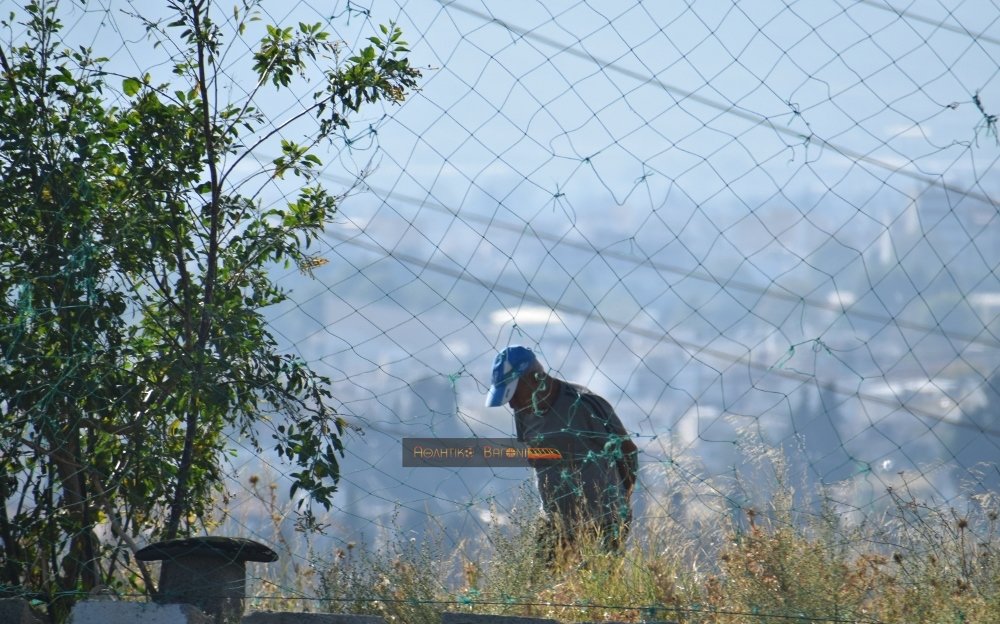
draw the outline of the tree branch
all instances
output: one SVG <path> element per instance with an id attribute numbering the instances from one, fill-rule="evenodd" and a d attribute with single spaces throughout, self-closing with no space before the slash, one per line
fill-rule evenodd
<path id="1" fill-rule="evenodd" d="M 0 68 L 2 68 L 4 75 L 9 84 L 16 101 L 20 102 L 20 93 L 16 82 L 14 79 L 14 73 L 1 46 L 0 48 Z"/>
<path id="2" fill-rule="evenodd" d="M 194 386 L 192 390 L 185 420 L 185 439 L 177 477 L 177 481 L 166 530 L 167 539 L 176 537 L 182 516 L 187 507 L 188 483 L 192 467 L 199 417 L 197 406 L 202 373 L 204 369 L 203 358 L 209 340 L 213 313 L 215 283 L 217 279 L 221 204 L 221 192 L 216 160 L 217 159 L 208 89 L 206 46 L 206 34 L 201 14 L 202 4 L 196 0 L 191 3 L 192 31 L 196 49 L 198 78 L 196 86 L 200 96 L 202 133 L 205 141 L 205 157 L 211 185 L 211 197 L 209 205 L 209 219 L 208 246 L 201 315 L 194 351 L 195 363 L 192 379 Z"/>
<path id="3" fill-rule="evenodd" d="M 114 534 L 127 545 L 134 555 L 139 549 L 138 545 L 130 537 L 121 525 L 117 515 L 112 506 L 98 474 L 91 467 L 87 468 L 97 500 L 103 508 L 107 516 Z M 137 565 L 144 582 L 150 593 L 155 593 L 156 588 L 145 562 L 138 560 L 133 555 L 133 559 Z"/>
<path id="4" fill-rule="evenodd" d="M 322 99 L 294 114 L 283 122 L 275 126 L 242 152 L 228 168 L 221 179 L 225 180 L 228 176 L 245 157 L 251 154 L 266 141 L 278 134 L 285 128 L 299 119 L 303 117 L 319 106 L 334 99 L 334 96 L 330 95 Z M 313 140 L 313 145 L 317 144 L 319 140 Z"/>

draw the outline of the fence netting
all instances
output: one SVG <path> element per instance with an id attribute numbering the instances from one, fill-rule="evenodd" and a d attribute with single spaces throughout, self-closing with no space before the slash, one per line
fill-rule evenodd
<path id="1" fill-rule="evenodd" d="M 681 621 L 890 621 L 901 613 L 997 614 L 996 494 L 1000 486 L 1000 173 L 997 116 L 1000 112 L 1000 12 L 992 2 L 917 0 L 793 2 L 475 2 L 471 0 L 306 1 L 261 2 L 261 21 L 282 26 L 319 22 L 351 51 L 387 23 L 398 25 L 423 76 L 403 103 L 364 110 L 338 137 L 318 145 L 321 184 L 344 196 L 313 248 L 310 265 L 268 267 L 288 299 L 263 311 L 278 347 L 326 376 L 344 428 L 340 479 L 330 507 L 303 521 L 286 460 L 236 430 L 225 431 L 224 485 L 191 531 L 253 538 L 278 550 L 279 562 L 250 566 L 251 607 L 374 613 L 410 622 L 440 609 L 546 615 L 568 619 L 671 619 Z M 484 407 L 494 356 L 507 345 L 530 346 L 551 375 L 587 387 L 608 400 L 640 450 L 631 534 L 622 559 L 552 571 L 534 557 L 539 499 L 530 467 L 403 467 L 403 438 L 511 438 L 516 432 L 510 409 Z M 164 7 L 113 0 L 63 1 L 57 4 L 66 44 L 91 46 L 113 76 L 168 73 L 169 45 L 154 47 L 137 15 L 159 20 Z M 141 531 L 126 540 L 112 524 L 115 501 L 98 500 L 88 531 L 116 548 L 113 593 L 142 594 L 132 550 L 150 541 Z M 281 155 L 278 139 L 298 140 L 312 131 L 303 120 L 285 126 L 284 115 L 309 96 L 293 89 L 273 96 L 268 114 L 273 136 L 236 170 L 248 179 Z M 6 524 L 57 515 L 70 498 L 36 499 L 25 485 L 38 476 L 22 470 L 4 485 Z M 245 77 L 256 43 L 231 34 L 215 92 L 234 99 L 249 92 Z M 296 177 L 261 185 L 255 199 L 263 210 L 294 197 Z M 1 535 L 6 565 L 52 571 Z M 23 42 L 27 28 L 14 18 L 0 41 L 9 50 Z M 31 454 L 30 440 L 7 440 L 4 452 Z M 283 424 L 278 418 L 256 424 L 264 442 Z M 230 7 L 218 4 L 216 22 L 231 28 Z M 0 397 L 0 412 L 14 418 L 12 397 Z M 7 583 L 4 592 L 50 599 Z M 126 96 L 109 88 L 105 96 L 112 106 Z"/>

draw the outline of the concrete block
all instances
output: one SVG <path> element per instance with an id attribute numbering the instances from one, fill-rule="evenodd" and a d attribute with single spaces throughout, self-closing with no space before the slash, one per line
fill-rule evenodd
<path id="1" fill-rule="evenodd" d="M 9 598 L 7 599 L 0 599 L 0 623 L 7 624 L 40 624 L 44 621 L 31 609 L 29 602 L 21 598 Z"/>
<path id="2" fill-rule="evenodd" d="M 241 624 L 386 624 L 382 617 L 369 615 L 300 613 L 292 612 L 256 612 L 245 615 L 241 620 Z"/>
<path id="3" fill-rule="evenodd" d="M 450 612 L 443 612 L 441 615 L 441 624 L 560 624 L 557 620 L 545 618 L 540 618 L 517 616 L 489 615 L 481 614 L 470 614 Z"/>
<path id="4" fill-rule="evenodd" d="M 69 619 L 69 624 L 134 624 L 140 622 L 144 624 L 214 624 L 212 619 L 192 605 L 184 604 L 163 604 L 99 600 L 80 602 L 74 606 Z"/>

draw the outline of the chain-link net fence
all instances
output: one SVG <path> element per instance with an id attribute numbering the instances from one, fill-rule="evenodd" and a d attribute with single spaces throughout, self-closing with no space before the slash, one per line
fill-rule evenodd
<path id="1" fill-rule="evenodd" d="M 994 556 L 1000 427 L 1000 221 L 997 210 L 1000 12 L 987 1 L 662 2 L 648 3 L 404 1 L 196 4 L 224 33 L 209 94 L 218 103 L 256 101 L 261 123 L 224 158 L 231 178 L 252 183 L 251 202 L 260 213 L 296 200 L 302 178 L 274 171 L 292 141 L 308 145 L 319 158 L 311 173 L 338 198 L 336 213 L 300 262 L 266 264 L 268 275 L 289 297 L 260 308 L 278 352 L 328 378 L 344 447 L 330 509 L 306 503 L 301 476 L 328 477 L 288 459 L 325 450 L 289 441 L 285 412 L 276 408 L 249 429 L 232 420 L 204 444 L 228 450 L 213 503 L 176 520 L 187 532 L 234 535 L 266 541 L 282 555 L 278 563 L 250 571 L 257 605 L 379 613 L 413 622 L 428 610 L 465 609 L 591 619 L 661 617 L 690 621 L 891 620 L 907 608 L 983 615 L 998 607 Z M 10 378 L 0 409 L 9 423 L 27 416 L 21 399 L 60 407 L 63 394 L 87 390 L 66 460 L 36 425 L 4 441 L 4 592 L 51 601 L 45 591 L 73 559 L 91 571 L 64 591 L 82 595 L 117 578 L 113 591 L 129 596 L 156 579 L 138 569 L 133 552 L 166 532 L 131 523 L 139 516 L 169 515 L 189 422 L 183 409 L 165 423 L 161 479 L 134 490 L 150 499 L 109 499 L 103 492 L 129 482 L 130 429 L 99 443 L 87 415 L 139 397 L 118 396 L 130 375 L 161 376 L 156 388 L 170 387 L 173 372 L 102 359 L 101 336 L 71 335 L 57 360 L 23 378 L 26 358 L 49 358 L 17 341 L 40 317 L 12 255 L 4 258 L 4 374 Z M 536 557 L 538 492 L 531 467 L 403 467 L 403 438 L 513 438 L 518 432 L 510 409 L 483 407 L 495 355 L 508 344 L 530 346 L 550 377 L 587 387 L 608 401 L 639 453 L 626 560 L 555 571 Z M 329 30 L 339 63 L 398 25 L 420 78 L 403 100 L 367 107 L 314 146 L 315 123 L 295 112 L 311 106 L 317 78 L 268 92 L 252 76 L 264 23 L 295 29 L 301 23 Z M 100 98 L 120 110 L 145 86 L 169 80 L 182 38 L 168 26 L 174 2 L 65 1 L 50 5 L 62 23 L 61 44 L 92 47 L 109 78 Z M 10 65 L 16 48 L 34 40 L 22 4 L 8 0 L 2 43 Z M 135 275 L 120 267 L 96 274 L 105 292 L 147 293 L 107 275 Z M 87 539 L 45 533 L 58 516 L 80 520 Z M 71 277 L 85 262 L 67 239 L 59 275 Z M 169 282 L 198 258 L 186 256 L 160 277 Z M 78 280 L 76 301 L 114 307 L 96 298 Z M 20 157 L 5 136 L 0 157 L 13 168 Z M 59 538 L 59 549 L 36 557 L 38 542 Z M 141 307 L 127 308 L 125 326 L 140 326 Z M 90 239 L 115 248 L 113 228 Z M 591 449 L 597 464 L 615 454 Z M 58 430 L 66 411 L 48 417 Z"/>

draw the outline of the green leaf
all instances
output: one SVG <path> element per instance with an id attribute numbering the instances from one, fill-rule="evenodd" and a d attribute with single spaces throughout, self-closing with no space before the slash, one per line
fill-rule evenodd
<path id="1" fill-rule="evenodd" d="M 124 94 L 130 97 L 136 95 L 140 90 L 142 85 L 141 81 L 132 77 L 123 79 L 122 83 L 122 87 Z"/>

